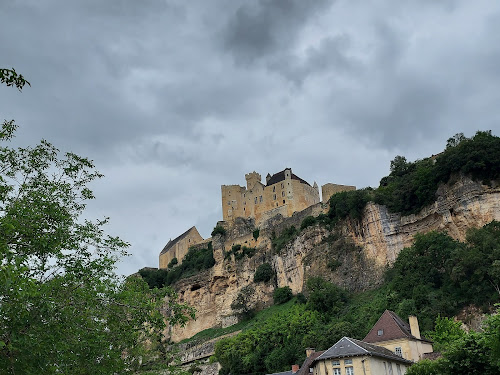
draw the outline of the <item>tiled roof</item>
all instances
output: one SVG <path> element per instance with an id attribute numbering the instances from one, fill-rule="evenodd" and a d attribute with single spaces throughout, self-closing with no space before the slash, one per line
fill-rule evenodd
<path id="1" fill-rule="evenodd" d="M 269 186 L 279 182 L 285 180 L 285 172 L 287 169 L 291 171 L 291 168 L 285 168 L 284 170 L 274 174 L 268 181 L 266 186 Z M 291 179 L 297 180 L 304 184 L 309 185 L 309 186 L 311 185 L 304 180 L 292 173 L 291 174 Z"/>
<path id="2" fill-rule="evenodd" d="M 392 360 L 393 361 L 409 364 L 412 362 L 402 358 L 403 357 L 398 356 L 389 350 L 385 348 L 372 344 L 358 340 L 346 337 L 344 337 L 335 344 L 316 359 L 316 361 L 335 358 L 342 358 L 360 356 L 374 356 Z"/>
<path id="3" fill-rule="evenodd" d="M 175 244 L 182 239 L 187 236 L 187 234 L 196 226 L 193 226 L 185 232 L 180 235 L 173 240 L 169 240 L 168 242 L 160 253 L 160 255 L 165 253 Z"/>
<path id="4" fill-rule="evenodd" d="M 377 322 L 363 340 L 364 342 L 373 343 L 397 339 L 406 338 L 415 340 L 428 341 L 424 338 L 419 339 L 412 335 L 409 324 L 404 321 L 395 313 L 386 309 Z M 379 330 L 382 330 L 382 335 L 378 335 Z"/>

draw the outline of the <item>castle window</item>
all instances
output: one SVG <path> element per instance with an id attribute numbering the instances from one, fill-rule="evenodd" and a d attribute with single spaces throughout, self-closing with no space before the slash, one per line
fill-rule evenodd
<path id="1" fill-rule="evenodd" d="M 276 194 L 273 195 L 273 200 L 276 200 Z"/>
<path id="2" fill-rule="evenodd" d="M 347 375 L 354 375 L 354 372 L 353 367 L 347 367 L 345 368 L 346 374 Z"/>
<path id="3" fill-rule="evenodd" d="M 259 199 L 261 203 L 263 200 L 263 196 L 261 195 Z"/>
<path id="4" fill-rule="evenodd" d="M 352 361 L 352 359 L 347 359 L 345 360 L 344 361 L 345 366 L 346 365 L 354 363 Z"/>
<path id="5" fill-rule="evenodd" d="M 255 197 L 254 200 L 254 204 L 257 204 L 257 199 L 259 198 Z"/>
<path id="6" fill-rule="evenodd" d="M 275 192 L 275 188 L 277 187 L 273 186 L 273 192 Z"/>
<path id="7" fill-rule="evenodd" d="M 284 184 L 282 182 L 281 184 L 281 188 L 283 189 L 284 188 Z"/>
<path id="8" fill-rule="evenodd" d="M 285 195 L 285 191 L 282 191 L 282 197 L 286 196 Z"/>
<path id="9" fill-rule="evenodd" d="M 283 200 L 283 204 L 285 204 L 285 200 Z"/>

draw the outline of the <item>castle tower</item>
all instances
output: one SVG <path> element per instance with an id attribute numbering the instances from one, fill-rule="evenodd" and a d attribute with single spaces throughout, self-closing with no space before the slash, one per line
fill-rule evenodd
<path id="1" fill-rule="evenodd" d="M 253 172 L 246 174 L 245 177 L 247 184 L 247 189 L 250 190 L 254 187 L 257 182 L 261 183 L 261 175 L 254 171 Z"/>

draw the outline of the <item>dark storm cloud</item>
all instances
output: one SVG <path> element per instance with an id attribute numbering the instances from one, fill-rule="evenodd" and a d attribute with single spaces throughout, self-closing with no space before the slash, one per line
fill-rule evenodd
<path id="1" fill-rule="evenodd" d="M 246 65 L 265 56 L 288 50 L 293 44 L 297 36 L 310 18 L 334 2 L 329 0 L 322 0 L 311 2 L 306 2 L 299 0 L 260 0 L 256 2 L 248 2 L 242 5 L 229 20 L 223 35 L 223 41 L 225 48 L 230 51 L 238 63 Z"/>
<path id="2" fill-rule="evenodd" d="M 0 118 L 15 118 L 21 126 L 18 139 L 24 146 L 45 137 L 57 146 L 92 158 L 107 177 L 94 186 L 98 200 L 89 213 L 92 217 L 112 216 L 110 233 L 124 235 L 133 245 L 134 256 L 121 268 L 132 272 L 143 266 L 156 266 L 158 253 L 169 238 L 173 238 L 195 224 L 204 236 L 209 235 L 220 214 L 220 184 L 245 184 L 244 173 L 255 170 L 263 175 L 289 167 L 308 181 L 375 186 L 388 169 L 390 159 L 400 153 L 410 160 L 441 151 L 447 138 L 460 131 L 470 136 L 478 129 L 491 129 L 498 135 L 500 128 L 500 7 L 496 1 L 381 1 L 224 0 L 208 1 L 59 0 L 0 1 L 0 66 L 14 67 L 33 83 L 21 93 L 0 86 Z"/>
<path id="3" fill-rule="evenodd" d="M 267 66 L 269 70 L 277 73 L 283 76 L 288 80 L 300 86 L 308 76 L 329 73 L 339 75 L 350 75 L 358 73 L 360 68 L 360 63 L 355 57 L 349 56 L 348 52 L 350 43 L 349 35 L 340 35 L 333 37 L 329 37 L 322 39 L 318 46 L 308 48 L 304 58 L 291 54 L 284 54 L 277 56 L 270 60 Z"/>

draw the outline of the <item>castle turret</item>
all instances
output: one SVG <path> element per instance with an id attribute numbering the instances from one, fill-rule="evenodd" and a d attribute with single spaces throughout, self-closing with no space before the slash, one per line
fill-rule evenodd
<path id="1" fill-rule="evenodd" d="M 247 182 L 247 189 L 250 190 L 252 189 L 254 185 L 258 182 L 260 183 L 261 181 L 261 175 L 254 171 L 245 175 L 245 178 Z"/>

